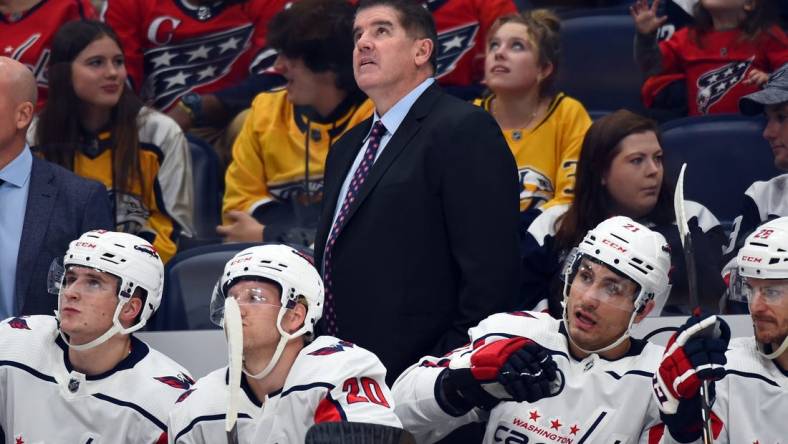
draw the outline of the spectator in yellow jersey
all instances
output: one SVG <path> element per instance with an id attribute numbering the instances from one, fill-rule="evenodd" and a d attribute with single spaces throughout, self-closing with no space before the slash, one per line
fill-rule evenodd
<path id="1" fill-rule="evenodd" d="M 485 82 L 491 93 L 475 102 L 491 113 L 500 126 L 517 163 L 521 186 L 520 197 L 521 225 L 524 230 L 537 214 L 539 209 L 572 202 L 576 165 L 585 133 L 592 121 L 581 103 L 562 93 L 554 93 L 553 86 L 557 73 L 560 50 L 559 35 L 560 24 L 558 18 L 546 10 L 538 9 L 500 17 L 488 32 L 485 65 Z"/>
<path id="2" fill-rule="evenodd" d="M 268 43 L 280 52 L 274 67 L 287 79 L 286 90 L 262 93 L 255 98 L 240 134 L 233 147 L 233 160 L 226 173 L 226 188 L 223 205 L 223 225 L 216 230 L 229 241 L 275 241 L 312 245 L 322 195 L 325 158 L 331 146 L 348 130 L 371 115 L 373 105 L 357 87 L 352 73 L 352 30 L 354 9 L 348 2 L 325 0 L 302 0 L 275 16 L 269 26 Z"/>
<path id="3" fill-rule="evenodd" d="M 127 86 L 127 76 L 122 49 L 114 31 L 99 21 L 72 21 L 63 26 L 54 37 L 49 67 L 49 98 L 43 111 L 27 133 L 29 141 L 44 158 L 73 171 L 78 175 L 103 183 L 111 194 L 117 231 L 127 232 L 143 238 L 157 249 L 164 262 L 176 253 L 179 236 L 192 236 L 192 193 L 191 159 L 186 140 L 179 127 L 169 118 L 144 106 Z"/>

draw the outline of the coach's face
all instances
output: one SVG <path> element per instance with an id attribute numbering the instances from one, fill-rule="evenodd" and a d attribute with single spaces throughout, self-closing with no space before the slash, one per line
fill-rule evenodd
<path id="1" fill-rule="evenodd" d="M 763 132 L 763 135 L 770 145 L 772 149 L 774 157 L 774 163 L 776 167 L 784 171 L 788 171 L 788 102 L 777 105 L 767 106 L 765 110 L 768 119 L 767 124 Z"/>
<path id="2" fill-rule="evenodd" d="M 420 68 L 429 62 L 432 47 L 429 39 L 418 39 L 410 35 L 402 25 L 397 10 L 387 6 L 373 6 L 359 11 L 355 18 L 353 35 L 355 44 L 353 55 L 354 76 L 359 87 L 373 99 L 382 93 L 402 97 L 420 82 Z"/>

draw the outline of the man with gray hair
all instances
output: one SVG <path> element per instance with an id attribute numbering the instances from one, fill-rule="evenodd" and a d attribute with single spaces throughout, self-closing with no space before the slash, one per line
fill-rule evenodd
<path id="1" fill-rule="evenodd" d="M 62 168 L 33 156 L 26 142 L 26 133 L 34 114 L 37 92 L 36 80 L 30 70 L 18 61 L 0 56 L 0 209 L 0 313 L 0 319 L 21 314 L 50 314 L 56 307 L 56 299 L 47 294 L 47 273 L 53 258 L 64 254 L 69 242 L 84 232 L 93 229 L 111 229 L 113 225 L 109 199 L 104 187 L 96 182 L 81 178 Z"/>

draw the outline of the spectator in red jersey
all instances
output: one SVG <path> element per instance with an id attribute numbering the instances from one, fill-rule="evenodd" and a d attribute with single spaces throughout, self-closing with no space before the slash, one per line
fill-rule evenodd
<path id="1" fill-rule="evenodd" d="M 145 101 L 161 111 L 170 111 L 170 115 L 186 130 L 185 119 L 196 128 L 192 132 L 215 144 L 221 153 L 225 144 L 219 141 L 230 115 L 226 115 L 214 100 L 204 100 L 202 96 L 240 83 L 258 68 L 263 69 L 274 61 L 274 52 L 265 50 L 265 36 L 269 20 L 286 5 L 287 0 L 107 0 L 101 18 L 118 33 L 126 58 L 126 64 L 130 81 Z"/>
<path id="2" fill-rule="evenodd" d="M 766 82 L 769 73 L 788 62 L 788 37 L 775 23 L 778 17 L 776 3 L 770 0 L 701 0 L 692 8 L 696 24 L 678 30 L 667 40 L 657 43 L 657 30 L 668 18 L 657 14 L 660 2 L 656 0 L 649 6 L 646 0 L 637 0 L 630 10 L 637 30 L 635 42 L 635 58 L 645 74 L 651 77 L 644 87 L 643 93 L 646 105 L 673 81 L 682 80 L 686 86 L 686 105 L 689 116 L 720 113 L 737 113 L 738 98 L 756 91 Z"/>
<path id="3" fill-rule="evenodd" d="M 89 0 L 0 0 L 0 55 L 17 60 L 29 67 L 35 76 L 38 87 L 37 111 L 41 109 L 46 102 L 48 87 L 46 66 L 50 55 L 51 42 L 55 33 L 62 24 L 75 19 L 91 19 L 97 16 L 96 11 Z"/>

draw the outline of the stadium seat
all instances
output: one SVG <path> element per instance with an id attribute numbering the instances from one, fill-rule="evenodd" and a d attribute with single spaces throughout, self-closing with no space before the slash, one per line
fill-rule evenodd
<path id="1" fill-rule="evenodd" d="M 192 169 L 194 189 L 194 222 L 197 239 L 216 239 L 215 226 L 220 223 L 222 191 L 222 179 L 220 175 L 220 164 L 218 156 L 212 147 L 203 140 L 187 134 L 192 161 Z"/>
<path id="2" fill-rule="evenodd" d="M 623 107 L 639 113 L 643 108 L 640 99 L 640 89 L 643 77 L 633 58 L 633 42 L 635 31 L 633 20 L 626 9 L 622 8 L 618 14 L 608 9 L 602 14 L 585 13 L 563 17 L 561 28 L 562 57 L 558 68 L 557 89 L 581 101 L 590 113 L 609 112 Z"/>
<path id="3" fill-rule="evenodd" d="M 755 181 L 769 179 L 781 173 L 774 167 L 772 151 L 762 135 L 765 123 L 762 118 L 750 118 L 738 115 L 716 115 L 684 118 L 668 122 L 661 127 L 666 173 L 671 183 L 675 183 L 682 163 L 687 162 L 684 187 L 686 199 L 694 200 L 708 207 L 724 225 L 731 222 L 739 212 L 744 191 Z"/>
<path id="4" fill-rule="evenodd" d="M 209 304 L 214 286 L 219 278 L 227 261 L 240 251 L 258 243 L 230 243 L 196 247 L 177 254 L 165 266 L 165 292 L 160 308 L 152 320 L 150 330 L 186 330 L 218 328 L 209 321 Z"/>

